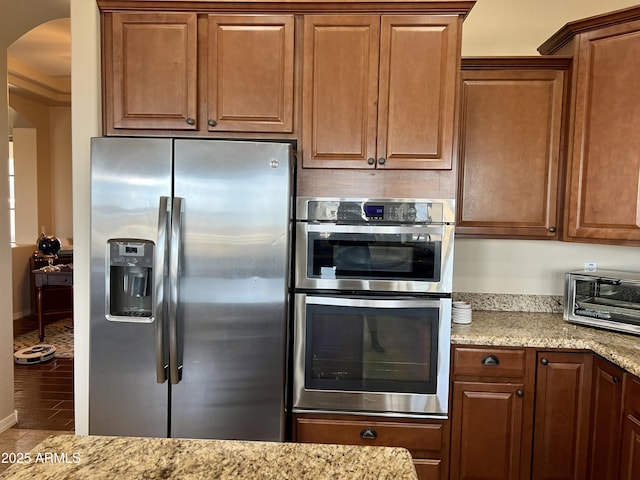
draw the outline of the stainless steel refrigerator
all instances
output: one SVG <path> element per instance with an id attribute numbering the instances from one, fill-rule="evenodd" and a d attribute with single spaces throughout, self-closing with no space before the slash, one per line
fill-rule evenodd
<path id="1" fill-rule="evenodd" d="M 266 440 L 280 441 L 284 438 L 286 336 L 287 332 L 292 179 L 292 152 L 290 144 L 217 140 L 113 137 L 91 139 L 91 287 L 89 433 L 103 435 Z"/>

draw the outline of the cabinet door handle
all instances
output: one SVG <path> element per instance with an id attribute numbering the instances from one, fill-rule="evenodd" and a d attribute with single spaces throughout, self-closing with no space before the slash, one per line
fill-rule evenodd
<path id="1" fill-rule="evenodd" d="M 368 427 L 361 430 L 360 435 L 361 438 L 367 440 L 375 440 L 377 437 L 377 433 L 375 429 L 370 427 Z"/>
<path id="2" fill-rule="evenodd" d="M 554 233 L 556 232 L 556 228 L 557 227 L 553 226 L 549 228 L 549 232 Z"/>
<path id="3" fill-rule="evenodd" d="M 194 125 L 195 124 L 195 120 L 192 118 L 187 118 L 186 121 L 186 123 L 190 125 Z"/>
<path id="4" fill-rule="evenodd" d="M 378 163 L 380 165 L 385 165 L 386 160 L 384 159 L 386 158 L 379 158 Z"/>
<path id="5" fill-rule="evenodd" d="M 369 158 L 368 157 L 367 162 L 370 165 L 374 165 L 375 161 L 375 159 L 373 158 Z"/>
<path id="6" fill-rule="evenodd" d="M 541 361 L 542 365 L 546 365 L 545 366 L 549 364 L 549 362 L 547 358 L 542 358 Z"/>
<path id="7" fill-rule="evenodd" d="M 524 397 L 524 391 L 522 389 L 518 389 L 516 392 L 516 395 L 519 397 Z"/>
<path id="8" fill-rule="evenodd" d="M 208 125 L 212 127 L 214 127 L 218 124 L 217 123 L 215 120 L 211 119 L 208 120 Z"/>
<path id="9" fill-rule="evenodd" d="M 488 355 L 481 360 L 482 365 L 489 366 L 496 366 L 500 364 L 499 358 L 493 355 Z"/>
<path id="10" fill-rule="evenodd" d="M 620 377 L 616 376 L 613 376 L 612 379 L 613 383 L 619 383 L 620 381 Z"/>

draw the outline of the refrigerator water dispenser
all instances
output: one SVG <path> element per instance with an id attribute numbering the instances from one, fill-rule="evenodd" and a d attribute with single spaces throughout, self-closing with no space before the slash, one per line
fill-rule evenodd
<path id="1" fill-rule="evenodd" d="M 152 314 L 154 245 L 152 241 L 133 239 L 112 239 L 107 241 L 108 265 L 106 280 L 107 284 L 106 313 L 106 320 L 128 322 L 153 322 Z"/>

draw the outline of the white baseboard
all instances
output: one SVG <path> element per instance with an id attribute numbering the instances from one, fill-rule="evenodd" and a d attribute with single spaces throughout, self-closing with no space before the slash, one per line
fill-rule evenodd
<path id="1" fill-rule="evenodd" d="M 16 424 L 17 424 L 18 420 L 18 411 L 14 409 L 14 413 L 1 420 L 0 421 L 0 433 L 5 431 L 6 430 L 7 430 Z"/>

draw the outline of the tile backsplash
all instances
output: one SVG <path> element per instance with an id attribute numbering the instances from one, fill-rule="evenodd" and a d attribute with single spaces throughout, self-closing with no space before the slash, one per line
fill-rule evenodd
<path id="1" fill-rule="evenodd" d="M 563 309 L 563 296 L 553 295 L 500 294 L 486 293 L 454 292 L 452 297 L 454 301 L 465 301 L 470 302 L 474 310 L 503 311 L 535 312 L 562 313 Z"/>

